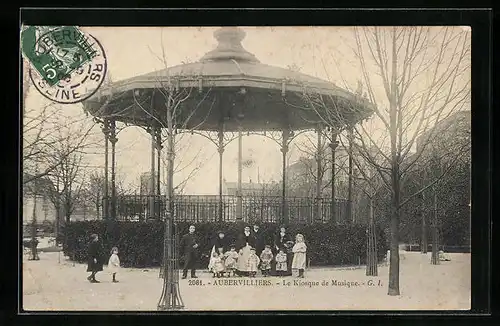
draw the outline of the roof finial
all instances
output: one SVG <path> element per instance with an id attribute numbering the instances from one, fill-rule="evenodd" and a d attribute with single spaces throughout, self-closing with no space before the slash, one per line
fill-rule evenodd
<path id="1" fill-rule="evenodd" d="M 218 60 L 232 60 L 258 63 L 259 61 L 253 54 L 245 50 L 242 45 L 241 42 L 244 38 L 246 34 L 243 30 L 237 27 L 222 27 L 214 32 L 214 36 L 219 42 L 217 48 L 205 54 L 200 60 L 202 62 Z"/>

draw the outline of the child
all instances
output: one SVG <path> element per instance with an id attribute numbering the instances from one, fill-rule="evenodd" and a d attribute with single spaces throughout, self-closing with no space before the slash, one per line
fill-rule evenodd
<path id="1" fill-rule="evenodd" d="M 221 269 L 222 267 L 221 276 L 224 276 L 225 272 L 226 272 L 225 261 L 226 258 L 223 251 L 224 251 L 224 248 L 221 247 L 217 249 L 218 253 L 219 258 L 220 256 L 222 266 L 219 266 L 219 269 Z"/>
<path id="2" fill-rule="evenodd" d="M 306 265 L 306 255 L 307 247 L 304 241 L 304 238 L 302 234 L 297 234 L 296 237 L 296 242 L 292 249 L 292 251 L 294 254 L 292 262 L 292 269 L 298 269 L 299 272 L 298 277 L 300 278 L 304 278 L 304 272 Z"/>
<path id="3" fill-rule="evenodd" d="M 277 275 L 281 277 L 282 277 L 287 270 L 287 256 L 284 252 L 283 249 L 280 249 L 278 254 L 276 256 L 276 267 Z"/>
<path id="4" fill-rule="evenodd" d="M 231 245 L 230 250 L 224 254 L 225 258 L 224 263 L 226 270 L 228 273 L 228 277 L 232 276 L 231 275 L 231 271 L 233 274 L 234 277 L 235 275 L 236 268 L 237 266 L 237 262 L 239 255 L 236 251 L 234 245 Z"/>
<path id="5" fill-rule="evenodd" d="M 440 250 L 438 253 L 439 260 L 442 261 L 451 261 L 451 260 L 445 253 L 443 250 Z"/>
<path id="6" fill-rule="evenodd" d="M 269 275 L 269 274 L 271 267 L 271 262 L 273 258 L 273 252 L 272 254 L 270 245 L 265 245 L 265 249 L 263 251 L 260 256 L 261 264 L 260 268 L 264 277 L 270 276 Z"/>
<path id="7" fill-rule="evenodd" d="M 260 262 L 260 258 L 256 255 L 256 251 L 255 248 L 252 247 L 250 250 L 250 254 L 248 258 L 247 265 L 247 270 L 249 271 L 250 277 L 255 277 L 258 269 L 258 266 Z"/>
<path id="8" fill-rule="evenodd" d="M 117 283 L 119 282 L 116 279 L 116 275 L 120 267 L 120 261 L 118 255 L 118 249 L 117 247 L 113 247 L 111 251 L 111 255 L 108 262 L 108 267 L 113 276 L 112 282 Z"/>
<path id="9" fill-rule="evenodd" d="M 213 265 L 213 269 L 214 277 L 215 277 L 219 278 L 222 274 L 224 271 L 224 267 L 221 256 L 216 252 L 214 252 L 212 257 Z"/>

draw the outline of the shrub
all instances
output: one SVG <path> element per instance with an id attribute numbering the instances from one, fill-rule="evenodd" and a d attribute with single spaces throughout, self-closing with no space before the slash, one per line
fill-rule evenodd
<path id="1" fill-rule="evenodd" d="M 62 230 L 63 249 L 65 254 L 76 261 L 83 262 L 87 261 L 87 247 L 92 233 L 98 234 L 102 242 L 104 254 L 108 255 L 113 246 L 118 246 L 120 253 L 120 259 L 124 267 L 151 267 L 160 266 L 163 254 L 164 223 L 159 221 L 141 222 L 117 221 L 80 221 L 66 224 Z M 364 264 L 366 260 L 366 227 L 362 225 L 334 225 L 317 223 L 319 224 L 292 224 L 287 227 L 287 232 L 293 236 L 297 233 L 302 233 L 305 237 L 308 248 L 308 258 L 313 266 L 331 266 Z M 205 268 L 208 263 L 208 254 L 211 249 L 212 240 L 218 230 L 224 231 L 229 244 L 236 242 L 238 236 L 242 231 L 243 225 L 239 223 L 224 222 L 226 223 L 199 223 L 195 224 L 198 233 L 201 237 L 200 250 L 202 257 L 199 262 L 201 268 Z M 259 224 L 266 244 L 272 244 L 275 235 L 279 229 L 279 225 L 272 223 Z M 378 256 L 379 261 L 383 259 L 388 248 L 383 230 L 378 228 L 377 234 Z M 190 222 L 178 222 L 174 227 L 178 238 L 188 232 Z"/>

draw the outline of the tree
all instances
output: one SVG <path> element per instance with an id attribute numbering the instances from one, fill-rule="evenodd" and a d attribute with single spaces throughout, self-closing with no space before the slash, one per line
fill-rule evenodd
<path id="1" fill-rule="evenodd" d="M 163 290 L 158 305 L 158 310 L 167 310 L 183 308 L 183 304 L 178 287 L 178 275 L 175 271 L 177 266 L 176 257 L 174 225 L 174 171 L 175 143 L 178 130 L 186 130 L 189 122 L 198 111 L 200 105 L 196 105 L 207 99 L 211 92 L 211 88 L 202 88 L 200 83 L 195 88 L 190 81 L 200 80 L 190 73 L 181 71 L 178 75 L 171 77 L 162 37 L 161 42 L 162 55 L 157 57 L 165 68 L 155 81 L 155 88 L 153 94 L 149 93 L 143 94 L 139 91 L 133 91 L 134 104 L 151 120 L 150 131 L 153 137 L 157 132 L 158 128 L 166 133 L 167 173 L 166 214 L 165 225 L 163 265 L 159 276 L 164 278 Z M 152 96 L 159 96 L 158 103 L 164 104 L 160 107 L 151 105 Z M 213 101 L 206 116 L 210 115 L 213 105 Z M 203 118 L 200 125 L 204 122 Z"/>
<path id="2" fill-rule="evenodd" d="M 416 185 L 423 188 L 420 195 L 421 202 L 422 230 L 421 236 L 423 245 L 427 246 L 426 214 L 430 211 L 432 218 L 431 222 L 432 236 L 432 249 L 431 264 L 439 264 L 438 249 L 441 241 L 439 235 L 443 217 L 456 214 L 443 214 L 447 208 L 460 207 L 460 200 L 457 201 L 457 196 L 462 199 L 462 206 L 467 200 L 462 197 L 468 196 L 469 180 L 470 148 L 471 144 L 470 133 L 470 111 L 455 113 L 451 122 L 445 120 L 435 127 L 439 131 L 440 137 L 432 140 L 423 151 L 416 166 L 416 173 L 420 178 Z M 427 205 L 427 199 L 432 199 L 431 205 Z M 432 210 L 426 210 L 428 206 L 432 206 Z M 427 248 L 424 248 L 423 253 L 427 253 Z M 426 183 L 432 186 L 426 188 Z"/>
<path id="3" fill-rule="evenodd" d="M 331 179 L 325 179 L 325 176 L 330 168 L 331 164 L 330 156 L 328 154 L 328 144 L 324 142 L 321 143 L 320 149 L 318 152 L 318 145 L 311 135 L 306 135 L 303 141 L 296 144 L 296 147 L 302 154 L 297 163 L 295 163 L 298 171 L 291 176 L 292 180 L 290 185 L 292 190 L 299 188 L 303 194 L 307 194 L 307 196 L 314 197 L 317 191 L 316 186 L 319 178 L 321 184 L 320 189 L 321 194 L 328 190 L 331 184 Z M 317 161 L 318 155 L 321 163 L 318 167 Z"/>
<path id="4" fill-rule="evenodd" d="M 423 152 L 412 153 L 418 138 L 425 135 L 424 148 L 441 134 L 434 127 L 438 122 L 467 107 L 470 96 L 470 34 L 458 28 L 450 27 L 375 27 L 371 28 L 353 28 L 354 44 L 351 48 L 362 82 L 360 86 L 365 85 L 367 100 L 373 104 L 374 118 L 354 125 L 347 117 L 357 113 L 357 104 L 342 103 L 334 97 L 317 96 L 308 92 L 306 95 L 312 108 L 337 106 L 338 110 L 317 110 L 324 122 L 329 126 L 347 125 L 353 129 L 355 150 L 375 169 L 385 189 L 391 193 L 390 233 L 391 231 L 388 295 L 399 295 L 399 238 L 401 209 L 412 198 L 433 185 L 440 176 L 430 183 L 422 186 L 417 192 L 402 198 L 401 189 L 408 173 L 415 167 Z M 362 87 L 358 87 L 357 97 L 360 103 L 363 92 Z M 379 158 L 374 157 L 373 148 Z"/>
<path id="5" fill-rule="evenodd" d="M 188 182 L 194 178 L 204 164 L 205 163 L 199 160 L 201 151 L 201 148 L 190 158 L 179 156 L 175 157 L 178 158 L 175 162 L 174 173 L 174 179 L 177 179 L 175 187 L 173 192 L 180 195 L 184 193 L 184 189 Z M 177 134 L 174 146 L 176 148 L 182 147 L 187 148 L 191 148 L 191 142 L 190 144 L 191 137 L 189 137 L 187 132 Z M 161 160 L 163 168 L 162 173 L 162 177 L 160 181 L 161 186 L 167 188 L 167 178 L 165 177 L 168 173 L 168 159 L 166 153 L 162 153 Z M 189 168 L 189 172 L 183 178 L 179 180 L 179 176 L 184 174 Z M 167 136 L 163 138 L 168 140 L 168 133 L 163 133 Z"/>
<path id="6" fill-rule="evenodd" d="M 30 173 L 30 177 L 23 180 L 24 185 L 25 184 L 54 172 L 57 167 L 62 164 L 67 157 L 75 153 L 83 151 L 89 146 L 89 140 L 92 135 L 94 124 L 89 124 L 86 118 L 78 117 L 67 117 L 61 118 L 65 114 L 62 108 L 53 104 L 49 104 L 41 107 L 30 107 L 24 109 L 23 124 L 23 170 Z M 71 127 L 72 140 L 69 147 L 65 149 L 64 155 L 61 154 L 58 144 L 60 140 L 59 135 L 60 127 Z M 57 156 L 58 160 L 52 159 Z M 37 173 L 33 173 L 36 169 Z"/>
<path id="7" fill-rule="evenodd" d="M 45 158 L 42 167 L 46 167 L 46 176 L 51 180 L 54 185 L 54 190 L 48 195 L 55 208 L 56 212 L 56 220 L 57 230 L 60 229 L 61 218 L 65 216 L 65 222 L 69 222 L 76 204 L 81 201 L 84 194 L 86 173 L 84 158 L 88 151 L 96 144 L 90 132 L 86 133 L 89 127 L 92 131 L 93 121 L 90 128 L 87 124 L 80 121 L 76 122 L 74 118 L 62 116 L 56 121 L 58 127 L 50 134 L 51 142 L 50 150 L 44 153 Z"/>
<path id="8" fill-rule="evenodd" d="M 31 79 L 29 73 L 29 67 L 27 62 L 23 59 L 23 92 L 22 96 L 23 102 L 23 170 L 29 173 L 29 177 L 23 179 L 23 185 L 48 175 L 54 171 L 65 160 L 67 156 L 79 151 L 83 151 L 89 147 L 89 140 L 92 136 L 94 131 L 94 123 L 89 123 L 88 119 L 80 115 L 72 116 L 68 115 L 65 107 L 52 102 L 41 105 L 39 104 L 32 104 L 29 96 L 32 85 Z M 64 155 L 59 155 L 59 160 L 54 160 L 54 153 L 58 151 L 59 133 L 61 127 L 71 129 L 72 140 Z"/>
<path id="9" fill-rule="evenodd" d="M 84 186 L 83 179 L 82 163 L 83 155 L 80 153 L 74 153 L 67 156 L 65 151 L 68 147 L 64 146 L 64 143 L 61 143 L 61 151 L 55 152 L 52 160 L 60 160 L 60 156 L 65 156 L 61 163 L 54 168 L 48 176 L 51 179 L 55 186 L 55 190 L 50 196 L 56 210 L 56 220 L 60 222 L 61 214 L 63 214 L 65 218 L 65 222 L 70 222 L 71 214 L 73 213 L 76 204 L 79 200 Z"/>

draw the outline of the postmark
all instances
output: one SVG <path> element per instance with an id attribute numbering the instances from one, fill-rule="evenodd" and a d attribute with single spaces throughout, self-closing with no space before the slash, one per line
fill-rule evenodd
<path id="1" fill-rule="evenodd" d="M 72 104 L 81 102 L 93 95 L 103 83 L 107 70 L 107 62 L 104 50 L 99 41 L 91 35 L 87 35 L 74 26 L 50 27 L 30 26 L 22 32 L 22 47 L 23 53 L 30 64 L 30 78 L 36 89 L 45 97 L 55 102 L 63 104 Z"/>

